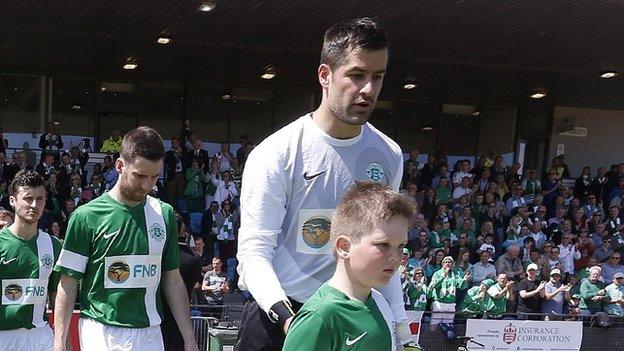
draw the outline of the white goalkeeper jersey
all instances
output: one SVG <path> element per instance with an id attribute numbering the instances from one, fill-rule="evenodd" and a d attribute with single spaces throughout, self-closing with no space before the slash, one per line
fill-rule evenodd
<path id="1" fill-rule="evenodd" d="M 310 113 L 299 118 L 267 138 L 253 150 L 245 164 L 241 197 L 241 225 L 239 233 L 238 259 L 241 288 L 249 290 L 263 310 L 267 311 L 275 303 L 288 297 L 303 303 L 327 280 L 333 275 L 335 264 L 329 242 L 329 234 L 331 214 L 348 188 L 357 180 L 374 180 L 398 190 L 403 172 L 402 152 L 398 144 L 369 124 L 365 124 L 357 137 L 345 140 L 332 138 L 321 130 L 312 119 Z M 385 294 L 392 306 L 403 308 L 402 296 L 397 276 L 389 284 L 396 287 L 398 299 Z"/>

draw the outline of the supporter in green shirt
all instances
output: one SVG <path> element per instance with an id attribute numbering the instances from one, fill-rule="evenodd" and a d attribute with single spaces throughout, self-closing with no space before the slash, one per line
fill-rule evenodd
<path id="1" fill-rule="evenodd" d="M 581 314 L 586 315 L 593 314 L 602 311 L 602 306 L 605 301 L 606 294 L 603 283 L 599 280 L 601 273 L 600 267 L 594 266 L 589 269 L 590 274 L 588 278 L 582 281 L 579 294 L 580 300 L 579 306 Z"/>
<path id="2" fill-rule="evenodd" d="M 491 279 L 485 279 L 480 284 L 469 289 L 459 307 L 459 312 L 469 318 L 475 317 L 477 315 L 484 314 L 493 308 L 494 304 L 488 292 L 489 288 L 494 285 L 494 281 Z"/>

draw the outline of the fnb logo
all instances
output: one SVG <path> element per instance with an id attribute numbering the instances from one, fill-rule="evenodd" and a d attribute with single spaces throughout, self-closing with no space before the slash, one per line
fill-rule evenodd
<path id="1" fill-rule="evenodd" d="M 42 286 L 26 286 L 24 290 L 26 295 L 29 296 L 36 296 L 40 297 L 46 295 L 46 287 Z"/>
<path id="2" fill-rule="evenodd" d="M 156 276 L 157 272 L 157 265 L 153 264 L 146 265 L 142 264 L 138 264 L 133 267 L 133 277 L 136 278 L 152 277 Z"/>

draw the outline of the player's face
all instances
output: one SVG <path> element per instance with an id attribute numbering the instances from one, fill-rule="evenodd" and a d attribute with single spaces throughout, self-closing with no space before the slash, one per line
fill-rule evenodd
<path id="1" fill-rule="evenodd" d="M 373 111 L 375 104 L 383 83 L 387 62 L 387 49 L 372 51 L 361 49 L 353 51 L 349 54 L 345 63 L 333 69 L 323 63 L 319 69 L 319 74 L 323 88 L 327 91 L 328 106 L 333 115 L 342 122 L 349 125 L 362 125 L 367 122 Z"/>
<path id="2" fill-rule="evenodd" d="M 10 197 L 10 204 L 15 210 L 15 217 L 28 224 L 36 224 L 42 215 L 43 214 L 46 200 L 46 189 L 42 186 L 33 188 L 28 186 L 20 186 L 17 190 L 17 194 Z"/>
<path id="3" fill-rule="evenodd" d="M 390 279 L 397 269 L 403 256 L 403 249 L 407 242 L 407 232 L 409 228 L 406 220 L 396 217 L 387 222 L 376 226 L 371 233 L 362 237 L 359 243 L 351 244 L 350 254 L 347 265 L 350 269 L 350 273 L 353 277 L 354 281 L 364 288 L 379 287 L 387 285 Z"/>
<path id="4" fill-rule="evenodd" d="M 127 162 L 120 158 L 117 161 L 116 166 L 117 170 L 120 174 L 119 179 L 120 192 L 129 201 L 139 203 L 143 201 L 155 185 L 159 176 L 163 161 L 151 161 L 141 157 L 137 157 L 131 162 Z"/>

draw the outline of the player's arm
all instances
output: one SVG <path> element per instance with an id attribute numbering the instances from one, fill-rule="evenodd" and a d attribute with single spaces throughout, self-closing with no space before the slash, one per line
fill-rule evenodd
<path id="1" fill-rule="evenodd" d="M 54 269 L 54 274 L 60 276 L 56 292 L 56 298 L 54 310 L 55 320 L 55 341 L 54 346 L 56 351 L 67 350 L 66 345 L 68 342 L 68 331 L 76 299 L 78 288 L 78 281 L 83 277 L 88 261 L 92 236 L 91 231 L 87 229 L 87 219 L 79 212 L 74 212 L 69 221 L 65 241 Z"/>
<path id="2" fill-rule="evenodd" d="M 71 351 L 71 346 L 68 337 L 70 324 L 78 288 L 78 281 L 74 278 L 66 275 L 62 275 L 57 289 L 54 307 L 54 315 L 55 319 L 54 324 L 54 347 L 55 351 Z"/>
<path id="3" fill-rule="evenodd" d="M 239 286 L 251 293 L 261 309 L 268 313 L 271 309 L 279 315 L 281 311 L 283 318 L 278 319 L 282 327 L 287 326 L 287 321 L 291 315 L 286 302 L 288 298 L 279 281 L 272 263 L 284 218 L 286 214 L 287 198 L 289 183 L 283 167 L 278 158 L 280 153 L 272 149 L 266 150 L 266 143 L 257 147 L 249 156 L 244 171 L 241 198 L 241 225 L 239 232 L 237 260 L 238 259 Z"/>
<path id="4" fill-rule="evenodd" d="M 189 303 L 187 298 L 187 293 L 181 276 L 178 269 L 173 269 L 175 270 L 164 271 L 162 277 L 164 294 L 168 303 L 171 308 L 171 311 L 183 337 L 185 351 L 196 351 L 198 350 L 190 318 L 190 314 Z"/>
<path id="5" fill-rule="evenodd" d="M 288 330 L 282 351 L 317 350 L 334 350 L 336 346 L 333 345 L 331 335 L 335 331 L 328 327 L 321 317 L 314 313 L 306 312 L 298 315 L 296 320 L 293 322 L 293 326 Z"/>

